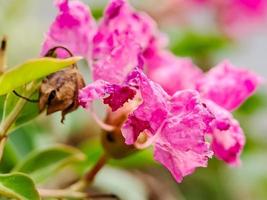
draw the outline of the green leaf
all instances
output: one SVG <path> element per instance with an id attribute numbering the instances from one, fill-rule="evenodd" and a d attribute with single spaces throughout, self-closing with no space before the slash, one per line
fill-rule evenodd
<path id="1" fill-rule="evenodd" d="M 219 35 L 209 34 L 205 34 L 187 31 L 187 32 L 182 33 L 184 34 L 174 42 L 172 43 L 171 48 L 174 53 L 180 56 L 191 56 L 196 57 L 203 56 L 216 53 L 217 52 L 228 46 L 229 41 L 224 37 Z"/>
<path id="2" fill-rule="evenodd" d="M 0 177 L 0 196 L 2 196 L 20 200 L 40 200 L 40 199 L 39 195 L 31 178 L 21 173 L 13 173 L 11 174 L 1 174 Z"/>
<path id="3" fill-rule="evenodd" d="M 3 112 L 4 108 L 5 96 L 0 96 L 0 122 L 2 120 Z"/>
<path id="4" fill-rule="evenodd" d="M 40 114 L 39 109 L 38 103 L 26 102 L 23 108 L 18 116 L 16 120 L 13 124 L 12 128 L 16 128 L 23 124 L 28 122 L 36 117 Z M 6 99 L 4 104 L 3 113 L 3 119 L 5 119 L 13 109 L 16 104 L 20 98 L 21 97 L 16 96 L 12 91 L 11 93 L 7 94 Z M 39 96 L 37 89 L 32 96 L 29 98 L 34 99 L 38 99 L 38 95 Z M 23 89 L 22 87 L 18 89 L 15 90 L 20 94 L 23 94 Z"/>
<path id="5" fill-rule="evenodd" d="M 35 182 L 41 182 L 48 178 L 54 173 L 63 167 L 85 159 L 85 158 L 84 154 L 77 149 L 64 145 L 58 145 L 56 146 L 50 147 L 45 149 L 36 151 L 31 153 L 20 163 L 15 167 L 13 171 L 16 171 L 25 173 L 32 177 Z"/>
<path id="6" fill-rule="evenodd" d="M 0 76 L 0 95 L 3 95 L 10 92 L 15 89 L 23 85 L 32 81 L 48 75 L 71 65 L 77 62 L 77 61 L 81 59 L 81 57 L 73 57 L 65 59 L 58 59 L 54 58 L 44 57 L 45 58 L 41 58 L 29 60 L 22 64 L 16 67 L 10 69 Z"/>
<path id="7" fill-rule="evenodd" d="M 267 106 L 266 99 L 266 94 L 265 94 L 262 92 L 258 92 L 252 96 L 245 102 L 242 105 L 236 112 L 237 113 L 245 114 L 248 115 L 252 115 L 254 114 L 263 108 Z"/>

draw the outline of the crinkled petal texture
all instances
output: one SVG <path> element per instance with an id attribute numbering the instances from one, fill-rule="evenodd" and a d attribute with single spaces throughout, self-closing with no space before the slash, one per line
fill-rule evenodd
<path id="1" fill-rule="evenodd" d="M 205 107 L 200 100 L 199 93 L 188 90 L 186 91 L 177 92 L 173 97 L 171 101 L 171 108 L 169 111 L 169 116 L 161 130 L 160 135 L 156 141 L 154 158 L 168 168 L 178 183 L 181 182 L 184 176 L 191 174 L 198 167 L 206 167 L 208 160 L 212 155 L 212 153 L 209 149 L 209 145 L 205 141 L 205 133 L 214 117 Z"/>
<path id="2" fill-rule="evenodd" d="M 205 134 L 208 129 L 211 122 L 214 118 L 211 113 L 201 101 L 199 93 L 193 90 L 186 90 L 176 93 L 172 96 L 167 95 L 161 87 L 147 78 L 141 71 L 139 73 L 138 81 L 134 82 L 139 84 L 138 87 L 142 100 L 142 104 L 137 107 L 128 117 L 122 128 L 122 132 L 127 144 L 132 144 L 136 142 L 140 134 L 145 132 L 150 137 L 154 137 L 153 142 L 155 146 L 155 151 L 154 155 L 155 159 L 161 163 L 170 170 L 175 179 L 179 182 L 187 175 L 192 173 L 197 167 L 203 167 L 207 165 L 208 158 L 213 154 L 209 150 L 209 146 L 205 141 Z"/>
<path id="3" fill-rule="evenodd" d="M 112 84 L 102 80 L 98 80 L 81 90 L 79 94 L 79 102 L 84 107 L 90 106 L 91 102 L 96 99 L 103 99 L 105 103 L 115 110 L 122 106 L 127 101 L 135 96 L 141 99 L 141 104 L 137 105 L 130 114 L 122 126 L 121 130 L 127 144 L 133 144 L 137 142 L 140 134 L 145 133 L 148 137 L 150 142 L 155 145 L 155 159 L 161 163 L 170 170 L 176 180 L 179 182 L 187 175 L 191 173 L 198 167 L 203 167 L 207 165 L 207 161 L 211 154 L 209 147 L 205 141 L 205 135 L 214 117 L 202 102 L 199 93 L 194 90 L 186 90 L 175 93 L 173 96 L 168 95 L 160 86 L 152 81 L 137 67 L 126 78 L 122 84 Z"/>
<path id="4" fill-rule="evenodd" d="M 137 139 L 140 134 L 144 131 L 151 136 L 155 134 L 163 122 L 167 118 L 168 108 L 167 99 L 169 98 L 165 91 L 157 84 L 151 81 L 140 71 L 134 71 L 128 76 L 136 78 L 128 80 L 130 84 L 138 88 L 142 101 L 141 105 L 136 108 L 133 113 L 129 115 L 127 120 L 124 124 L 122 128 L 122 133 L 125 138 L 126 144 L 133 144 Z M 132 84 L 133 81 L 136 85 Z"/>
<path id="5" fill-rule="evenodd" d="M 119 108 L 123 106 L 123 104 L 127 102 L 128 100 L 133 99 L 136 93 L 135 90 L 131 89 L 130 87 L 121 85 L 111 84 L 102 80 L 98 80 L 93 83 L 80 90 L 79 93 L 78 100 L 79 98 L 79 104 L 86 109 L 89 108 L 94 100 L 103 99 L 104 104 L 108 104 L 112 109 L 112 111 L 116 111 Z"/>
<path id="6" fill-rule="evenodd" d="M 93 42 L 94 46 L 93 51 L 93 64 L 92 68 L 94 80 L 101 79 L 113 83 L 119 84 L 123 82 L 128 73 L 138 66 L 142 67 L 143 63 L 142 54 L 149 46 L 163 45 L 164 41 L 163 36 L 157 36 L 158 34 L 156 24 L 151 18 L 144 13 L 137 12 L 124 0 L 111 0 L 106 9 L 103 18 L 100 22 L 98 31 L 94 38 Z"/>
<path id="7" fill-rule="evenodd" d="M 138 66 L 142 67 L 142 60 L 140 55 L 141 49 L 136 40 L 130 33 L 119 33 L 116 31 L 111 33 L 98 33 L 94 39 L 93 63 L 92 66 L 93 80 L 104 80 L 116 84 L 121 84 L 129 72 L 133 70 L 133 68 Z M 108 36 L 110 38 L 104 38 Z"/>
<path id="8" fill-rule="evenodd" d="M 220 64 L 212 69 L 206 74 L 204 78 L 197 82 L 197 86 L 196 87 L 199 92 L 206 98 L 212 101 L 226 109 L 232 111 L 237 108 L 250 96 L 254 93 L 261 81 L 260 77 L 253 73 L 245 69 L 235 67 L 227 61 L 225 61 Z"/>
<path id="9" fill-rule="evenodd" d="M 45 40 L 43 44 L 41 55 L 45 55 L 48 50 L 56 46 L 63 46 L 67 48 L 75 55 L 82 56 L 86 58 L 90 58 L 92 47 L 92 40 L 95 34 L 96 30 L 96 24 L 87 5 L 77 0 L 70 1 L 66 0 L 56 0 L 55 3 L 59 10 L 59 12 L 56 18 L 50 27 L 48 32 L 45 37 Z M 64 51 L 60 49 L 56 51 L 58 57 L 63 57 L 70 56 Z"/>
<path id="10" fill-rule="evenodd" d="M 212 123 L 212 130 L 211 134 L 212 138 L 212 149 L 217 158 L 222 160 L 231 165 L 235 166 L 240 164 L 240 156 L 244 146 L 245 142 L 245 137 L 241 128 L 237 120 L 235 120 L 230 112 L 219 106 L 214 103 L 214 102 L 207 100 L 206 103 L 209 108 L 215 116 L 216 121 L 215 119 Z"/>
<path id="11" fill-rule="evenodd" d="M 156 142 L 154 153 L 154 159 L 161 163 L 164 166 L 169 170 L 174 178 L 178 183 L 182 182 L 183 178 L 184 177 L 193 173 L 197 167 L 206 167 L 208 162 L 209 156 L 212 154 L 208 153 L 204 153 L 204 154 L 197 153 L 192 150 L 184 151 L 176 150 L 172 148 L 168 145 L 161 145 L 157 143 Z"/>
<path id="12" fill-rule="evenodd" d="M 203 74 L 201 70 L 193 64 L 191 60 L 187 58 L 179 58 L 167 51 L 162 51 L 155 54 L 151 57 L 146 60 L 147 74 L 149 78 L 158 83 L 162 86 L 167 93 L 171 95 L 175 93 L 176 91 L 186 89 L 193 89 L 195 86 L 195 81 L 201 78 Z"/>

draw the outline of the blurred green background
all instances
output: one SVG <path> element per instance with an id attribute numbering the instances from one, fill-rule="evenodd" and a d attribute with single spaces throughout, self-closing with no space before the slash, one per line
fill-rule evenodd
<path id="1" fill-rule="evenodd" d="M 242 158 L 242 165 L 237 168 L 232 168 L 215 159 L 210 160 L 208 168 L 198 169 L 193 175 L 186 177 L 181 184 L 177 184 L 165 169 L 153 161 L 151 148 L 121 161 L 111 161 L 109 166 L 105 167 L 97 177 L 92 191 L 117 194 L 124 200 L 174 200 L 178 199 L 199 200 L 249 200 L 253 199 L 262 200 L 267 199 L 267 114 L 266 87 L 264 86 L 252 97 L 234 114 L 239 121 L 245 133 L 247 141 Z M 226 39 L 210 27 L 210 29 L 194 26 L 183 26 L 179 24 L 165 24 L 160 21 L 160 28 L 171 37 L 170 48 L 178 55 L 192 57 L 195 62 L 206 68 L 212 66 L 220 60 L 226 58 L 231 60 L 234 64 L 250 68 L 267 78 L 267 37 L 266 24 L 249 34 L 232 41 Z M 55 143 L 64 143 L 79 147 L 87 154 L 87 162 L 77 166 L 74 171 L 81 173 L 95 162 L 102 151 L 99 140 L 100 129 L 87 112 L 81 109 L 67 116 L 65 123 L 60 125 L 60 114 L 54 114 L 48 117 L 42 116 L 30 123 L 18 129 L 13 133 L 5 151 L 3 164 L 0 165 L 0 172 L 8 172 L 20 160 L 33 151 Z M 43 37 L 56 13 L 52 0 L 0 0 L 0 36 L 8 35 L 8 66 L 13 66 L 29 58 L 38 57 Z M 106 1 L 86 1 L 91 8 L 95 17 L 100 17 Z M 90 80 L 90 71 L 85 63 L 81 62 L 79 66 L 89 83 Z M 66 178 L 66 173 L 71 178 L 70 169 L 64 169 L 54 176 L 59 180 Z M 149 9 L 145 5 L 145 0 L 141 3 L 136 0 L 132 3 L 140 9 Z M 45 184 L 51 186 L 59 184 L 49 180 Z M 104 109 L 102 106 L 99 110 L 99 115 L 104 115 Z M 206 18 L 200 18 L 199 24 L 205 23 Z"/>

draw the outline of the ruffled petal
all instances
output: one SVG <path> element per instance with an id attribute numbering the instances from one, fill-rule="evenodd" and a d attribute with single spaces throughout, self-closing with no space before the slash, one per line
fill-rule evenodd
<path id="1" fill-rule="evenodd" d="M 195 171 L 196 167 L 206 167 L 210 155 L 208 154 L 204 155 L 198 153 L 191 150 L 186 151 L 182 151 L 171 148 L 167 145 L 166 146 L 164 145 L 156 144 L 154 152 L 154 159 L 161 163 L 164 166 L 170 171 L 172 175 L 178 183 L 182 182 L 183 178 L 184 177 L 188 175 L 193 173 Z"/>
<path id="2" fill-rule="evenodd" d="M 82 89 L 79 91 L 79 95 L 78 100 L 79 98 L 79 103 L 82 107 L 86 108 L 90 107 L 91 103 L 95 100 L 99 99 L 103 99 L 104 104 L 108 104 L 112 109 L 112 111 L 116 111 L 118 109 L 123 106 L 123 104 L 127 102 L 128 100 L 133 99 L 136 93 L 135 90 L 134 90 L 127 86 L 123 86 L 112 84 L 109 83 L 101 80 L 98 80 Z"/>
<path id="3" fill-rule="evenodd" d="M 94 43 L 93 62 L 92 71 L 94 80 L 104 80 L 116 84 L 121 84 L 126 77 L 129 72 L 133 70 L 136 66 L 142 67 L 142 62 L 140 56 L 141 52 L 141 48 L 130 33 L 124 33 L 120 34 L 116 32 L 112 33 L 104 33 L 102 34 L 111 36 L 108 40 L 112 40 L 110 42 L 104 41 L 98 44 Z M 97 33 L 98 35 L 102 33 Z"/>
<path id="4" fill-rule="evenodd" d="M 215 119 L 214 116 L 204 103 L 203 104 L 199 93 L 193 90 L 184 90 L 175 93 L 172 98 L 170 102 L 169 114 L 166 126 L 162 129 L 161 134 L 161 139 L 163 139 L 173 146 L 171 147 L 177 148 L 181 150 L 186 151 L 190 149 L 200 153 L 206 152 L 207 148 L 205 140 L 205 134 L 211 127 L 211 122 Z"/>
<path id="5" fill-rule="evenodd" d="M 259 85 L 261 81 L 260 77 L 253 73 L 245 69 L 237 68 L 230 63 L 225 61 L 220 64 L 214 68 L 209 71 L 203 79 L 198 82 L 196 86 L 198 90 L 204 97 L 213 101 L 217 104 L 230 111 L 232 111 L 240 106 L 247 98 L 253 94 Z"/>
<path id="6" fill-rule="evenodd" d="M 123 82 L 128 73 L 136 67 L 143 67 L 143 53 L 145 49 L 151 46 L 163 45 L 163 39 L 154 39 L 160 34 L 157 31 L 156 23 L 148 16 L 146 14 L 135 11 L 125 0 L 113 0 L 109 2 L 104 14 L 103 18 L 100 22 L 98 31 L 94 38 L 93 59 L 92 71 L 94 80 L 101 79 L 113 83 L 119 84 Z"/>
<path id="7" fill-rule="evenodd" d="M 200 96 L 196 91 L 190 90 L 178 92 L 171 98 L 170 105 L 169 116 L 161 130 L 156 142 L 154 158 L 168 168 L 177 182 L 181 182 L 184 176 L 186 176 L 194 172 L 197 167 L 207 167 L 208 158 L 212 156 L 212 152 L 209 150 L 209 146 L 205 139 L 205 133 L 214 117 L 211 113 L 201 101 Z"/>
<path id="8" fill-rule="evenodd" d="M 135 70 L 128 76 L 132 78 L 128 80 L 128 83 L 137 88 L 139 92 L 142 99 L 142 104 L 137 107 L 134 112 L 129 115 L 128 118 L 122 127 L 122 133 L 126 140 L 126 144 L 132 144 L 136 141 L 138 137 L 143 131 L 147 131 L 148 135 L 154 135 L 157 131 L 167 116 L 167 100 L 168 96 L 165 92 L 160 86 L 153 82 L 148 79 L 140 70 Z"/>
<path id="9" fill-rule="evenodd" d="M 209 108 L 215 116 L 216 120 L 213 121 L 213 128 L 211 133 L 212 139 L 212 149 L 217 157 L 222 160 L 231 165 L 239 165 L 240 161 L 240 156 L 242 152 L 243 148 L 245 144 L 245 137 L 242 129 L 239 124 L 237 120 L 235 120 L 230 112 L 212 102 L 207 100 L 206 103 Z"/>
<path id="10" fill-rule="evenodd" d="M 72 1 L 64 0 L 56 0 L 55 3 L 59 10 L 59 12 L 56 18 L 50 27 L 48 32 L 45 37 L 45 40 L 43 44 L 41 55 L 44 56 L 48 50 L 56 46 L 63 46 L 69 49 L 74 55 L 81 56 L 90 59 L 91 50 L 92 46 L 92 40 L 94 35 L 96 31 L 96 24 L 91 14 L 89 7 L 83 3 L 77 0 Z M 65 57 L 69 55 L 64 51 L 59 49 L 57 52 L 57 57 Z"/>
<path id="11" fill-rule="evenodd" d="M 167 51 L 163 51 L 157 53 L 149 58 L 145 59 L 146 63 L 148 77 L 152 80 L 160 84 L 164 88 L 167 93 L 171 95 L 175 93 L 176 91 L 186 89 L 193 89 L 195 86 L 195 81 L 202 77 L 203 75 L 202 71 L 194 65 L 190 59 L 186 58 L 180 58 Z"/>

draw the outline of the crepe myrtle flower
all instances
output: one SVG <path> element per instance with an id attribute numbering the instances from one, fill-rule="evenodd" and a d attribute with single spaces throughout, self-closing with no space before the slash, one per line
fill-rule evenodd
<path id="1" fill-rule="evenodd" d="M 70 1 L 66 0 L 55 0 L 54 2 L 59 11 L 55 19 L 49 28 L 49 31 L 46 33 L 44 42 L 42 46 L 42 50 L 41 55 L 44 56 L 48 50 L 57 46 L 63 46 L 71 51 L 74 55 L 78 56 L 82 56 L 86 58 L 91 57 L 92 39 L 95 34 L 96 30 L 96 24 L 91 14 L 89 7 L 83 3 L 77 0 Z M 58 57 L 63 58 L 68 56 L 64 50 L 58 49 L 56 52 Z"/>
<path id="2" fill-rule="evenodd" d="M 157 29 L 157 25 L 154 20 L 145 13 L 136 11 L 130 6 L 126 0 L 110 0 L 104 12 L 102 17 L 97 25 L 91 14 L 89 7 L 80 1 L 76 0 L 55 0 L 55 4 L 59 11 L 54 21 L 49 28 L 44 41 L 41 55 L 43 56 L 49 49 L 58 46 L 63 46 L 67 48 L 76 56 L 82 56 L 86 58 L 91 67 L 94 80 L 100 79 L 115 83 L 121 83 L 126 75 L 136 66 L 142 67 L 144 64 L 144 58 L 148 58 L 160 49 L 166 47 L 168 43 L 167 37 Z M 58 57 L 65 57 L 64 51 L 57 50 Z M 104 73 L 109 69 L 109 74 Z"/>
<path id="3" fill-rule="evenodd" d="M 208 159 L 213 153 L 219 158 L 232 165 L 237 165 L 245 142 L 244 136 L 238 122 L 233 117 L 231 112 L 243 103 L 256 89 L 260 81 L 258 76 L 246 70 L 237 68 L 227 62 L 223 62 L 209 72 L 205 74 L 188 59 L 180 59 L 165 49 L 167 42 L 160 33 L 152 19 L 145 14 L 134 10 L 123 0 L 114 0 L 110 1 L 97 29 L 89 11 L 83 12 L 89 7 L 77 1 L 81 14 L 76 9 L 74 1 L 61 0 L 56 2 L 61 11 L 50 28 L 44 44 L 49 44 L 66 46 L 77 55 L 83 55 L 91 66 L 94 82 L 79 91 L 79 102 L 81 106 L 87 109 L 92 107 L 92 102 L 97 99 L 102 99 L 111 109 L 110 113 L 124 113 L 126 107 L 131 104 L 120 128 L 126 144 L 142 148 L 150 145 L 154 145 L 154 158 L 168 168 L 177 181 L 181 182 L 184 176 L 190 174 L 198 167 L 203 167 L 207 166 Z M 61 20 L 68 34 L 64 34 L 58 20 L 64 13 L 68 16 L 66 20 Z M 55 39 L 52 35 L 53 30 L 61 38 L 71 37 L 63 41 Z M 80 23 L 73 23 L 77 26 L 69 26 L 69 19 L 76 19 Z M 206 141 L 206 136 L 211 136 L 211 146 Z M 170 82 L 170 74 L 174 81 Z M 81 38 L 87 38 L 81 42 Z M 164 75 L 165 71 L 168 75 Z"/>
<path id="4" fill-rule="evenodd" d="M 249 97 L 255 92 L 261 82 L 261 78 L 257 75 L 250 71 L 245 69 L 236 67 L 228 61 L 224 61 L 219 64 L 206 73 L 202 72 L 189 60 L 182 62 L 180 58 L 175 57 L 169 53 L 163 52 L 157 55 L 157 59 L 153 60 L 155 67 L 148 69 L 148 76 L 154 81 L 162 85 L 162 86 L 170 94 L 174 94 L 177 90 L 192 89 L 196 89 L 200 94 L 205 103 L 217 119 L 213 121 L 212 129 L 206 134 L 211 136 L 212 140 L 212 149 L 215 155 L 220 159 L 231 165 L 238 165 L 240 162 L 240 155 L 243 149 L 245 142 L 245 138 L 243 131 L 238 122 L 232 115 L 231 112 L 235 110 Z M 168 77 L 162 75 L 164 71 L 171 76 L 169 77 L 176 77 L 175 81 L 170 82 Z"/>
<path id="5" fill-rule="evenodd" d="M 207 166 L 208 159 L 212 156 L 212 151 L 209 150 L 209 145 L 205 140 L 205 133 L 210 129 L 209 124 L 215 118 L 202 102 L 199 93 L 194 90 L 187 90 L 179 91 L 171 96 L 166 93 L 160 86 L 152 81 L 138 68 L 130 72 L 122 84 L 112 84 L 102 80 L 98 80 L 90 84 L 81 90 L 79 94 L 79 102 L 83 107 L 88 109 L 94 100 L 98 99 L 102 99 L 104 103 L 110 106 L 113 111 L 122 108 L 128 100 L 140 102 L 128 115 L 121 128 L 122 135 L 124 136 L 126 144 L 130 145 L 135 144 L 140 147 L 145 147 L 151 144 L 154 146 L 154 158 L 165 166 L 170 171 L 177 182 L 181 182 L 184 176 L 191 174 L 197 167 L 203 167 Z M 138 141 L 143 135 L 148 139 L 143 143 L 138 144 Z"/>
<path id="6" fill-rule="evenodd" d="M 136 66 L 142 67 L 144 63 L 144 56 L 149 51 L 156 51 L 167 46 L 168 41 L 166 36 L 164 34 L 160 33 L 154 20 L 145 13 L 136 11 L 124 0 L 110 0 L 105 10 L 102 18 L 99 23 L 98 30 L 93 40 L 92 65 L 92 72 L 94 80 L 100 79 L 115 83 L 121 83 L 130 71 Z M 110 70 L 108 75 L 105 70 Z"/>

